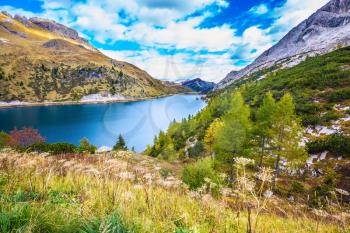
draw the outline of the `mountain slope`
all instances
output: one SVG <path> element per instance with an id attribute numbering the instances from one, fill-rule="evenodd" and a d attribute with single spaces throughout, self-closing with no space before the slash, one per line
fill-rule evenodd
<path id="1" fill-rule="evenodd" d="M 59 101 L 78 99 L 85 95 L 91 94 L 116 95 L 125 97 L 136 98 L 159 96 L 178 92 L 177 89 L 163 85 L 161 81 L 153 79 L 148 73 L 128 63 L 114 60 L 106 56 L 97 50 L 84 39 L 80 37 L 76 31 L 50 20 L 35 18 L 28 19 L 20 16 L 13 17 L 4 11 L 0 16 L 0 83 L 2 87 L 0 91 L 0 100 L 4 101 L 17 100 L 38 102 L 46 100 Z"/>
<path id="2" fill-rule="evenodd" d="M 199 78 L 191 80 L 190 80 L 183 82 L 182 83 L 183 86 L 187 87 L 196 92 L 205 93 L 209 92 L 210 91 L 214 88 L 216 84 L 212 82 L 207 82 Z"/>
<path id="3" fill-rule="evenodd" d="M 252 63 L 243 69 L 237 72 L 231 72 L 218 84 L 218 88 L 222 88 L 230 84 L 235 80 L 239 79 L 262 69 L 271 67 L 276 65 L 279 67 L 291 67 L 301 62 L 308 56 L 313 56 L 319 54 L 323 54 L 334 50 L 337 48 L 350 45 L 350 0 L 332 0 L 307 19 L 294 28 L 274 46 L 267 50 Z"/>

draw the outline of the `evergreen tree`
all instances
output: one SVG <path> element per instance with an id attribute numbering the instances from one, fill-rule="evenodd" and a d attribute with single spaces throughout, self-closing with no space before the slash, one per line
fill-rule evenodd
<path id="1" fill-rule="evenodd" d="M 276 193 L 277 189 L 277 180 L 279 173 L 279 166 L 281 158 L 282 157 L 292 161 L 292 160 L 303 159 L 305 154 L 304 148 L 300 146 L 301 139 L 302 135 L 302 128 L 300 124 L 300 121 L 296 114 L 294 105 L 292 97 L 290 94 L 285 94 L 282 98 L 276 105 L 275 113 L 273 117 L 272 136 L 272 140 L 271 140 L 275 153 L 277 156 L 275 165 L 274 180 L 273 178 L 274 190 Z"/>
<path id="2" fill-rule="evenodd" d="M 235 158 L 241 155 L 243 152 L 248 139 L 251 127 L 250 116 L 250 110 L 249 106 L 245 105 L 243 98 L 240 92 L 235 92 L 232 97 L 230 108 L 227 114 L 223 118 L 223 126 L 218 130 L 214 148 L 218 153 L 223 152 L 229 156 L 228 158 L 231 164 L 231 182 L 233 183 L 235 180 L 234 166 L 235 164 Z"/>
<path id="3" fill-rule="evenodd" d="M 118 140 L 116 144 L 114 145 L 113 150 L 117 151 L 124 150 L 128 150 L 127 146 L 126 145 L 125 141 L 122 135 L 120 134 L 118 138 Z"/>
<path id="4" fill-rule="evenodd" d="M 263 160 L 267 147 L 267 146 L 270 142 L 272 137 L 272 132 L 271 130 L 273 123 L 274 114 L 276 106 L 276 103 L 271 93 L 267 93 L 264 98 L 262 105 L 260 107 L 257 111 L 256 116 L 256 123 L 254 129 L 254 133 L 259 145 L 260 150 L 259 169 L 260 170 L 262 166 Z"/>

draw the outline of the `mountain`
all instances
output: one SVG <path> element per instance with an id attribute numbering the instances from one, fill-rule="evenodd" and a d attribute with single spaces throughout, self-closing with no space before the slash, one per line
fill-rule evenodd
<path id="1" fill-rule="evenodd" d="M 302 61 L 307 57 L 326 53 L 345 46 L 350 45 L 350 0 L 332 0 L 307 19 L 294 28 L 275 45 L 266 51 L 251 64 L 239 71 L 231 72 L 218 84 L 217 88 L 222 88 L 232 83 L 233 81 L 263 69 L 270 68 L 276 66 L 276 68 L 285 67 L 290 67 L 300 63 Z"/>
<path id="2" fill-rule="evenodd" d="M 195 79 L 183 82 L 182 81 L 182 85 L 189 88 L 193 91 L 202 93 L 206 93 L 210 91 L 214 88 L 216 84 L 212 82 L 203 81 L 202 79 L 198 78 Z"/>
<path id="3" fill-rule="evenodd" d="M 165 95 L 180 92 L 177 88 L 165 86 L 162 82 L 151 77 L 148 73 L 129 63 L 112 59 L 104 55 L 85 40 L 79 36 L 78 32 L 54 21 L 35 17 L 29 19 L 22 16 L 13 16 L 3 11 L 0 15 L 0 86 L 0 101 L 7 101 L 16 100 L 38 102 L 47 100 L 52 101 L 59 101 L 79 99 L 86 95 L 94 94 L 122 96 L 126 98 L 141 98 Z"/>

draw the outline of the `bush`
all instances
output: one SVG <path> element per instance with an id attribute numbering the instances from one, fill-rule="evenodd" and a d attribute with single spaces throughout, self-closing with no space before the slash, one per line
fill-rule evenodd
<path id="1" fill-rule="evenodd" d="M 22 130 L 19 130 L 15 129 L 10 132 L 9 137 L 8 145 L 14 148 L 21 149 L 27 148 L 27 147 L 37 143 L 41 143 L 45 142 L 45 139 L 39 134 L 38 130 L 24 127 Z"/>
<path id="2" fill-rule="evenodd" d="M 4 147 L 8 144 L 10 138 L 8 134 L 3 131 L 0 131 L 0 149 Z"/>
<path id="3" fill-rule="evenodd" d="M 197 162 L 187 165 L 183 170 L 182 174 L 182 178 L 183 182 L 189 186 L 189 188 L 193 190 L 202 187 L 205 183 L 205 178 L 209 178 L 212 180 L 217 180 L 217 175 L 214 169 L 213 162 L 211 158 L 205 158 L 203 159 L 197 161 Z"/>
<path id="4" fill-rule="evenodd" d="M 36 143 L 38 144 L 34 144 L 29 147 L 28 146 L 28 151 L 33 151 L 41 153 L 44 152 L 48 152 L 54 155 L 63 154 L 75 153 L 78 152 L 78 148 L 75 145 L 67 143 L 54 143 L 50 144 L 46 143 Z"/>
<path id="5" fill-rule="evenodd" d="M 291 188 L 291 193 L 302 193 L 306 190 L 305 189 L 302 183 L 301 183 L 297 181 L 293 181 Z"/>
<path id="6" fill-rule="evenodd" d="M 199 141 L 194 145 L 194 146 L 188 149 L 188 153 L 189 157 L 199 157 L 203 154 L 205 150 L 204 147 L 203 142 Z"/>
<path id="7" fill-rule="evenodd" d="M 346 89 L 339 90 L 329 93 L 326 94 L 325 97 L 328 101 L 332 102 L 336 102 L 344 100 L 350 99 L 350 88 L 346 88 Z"/>
<path id="8" fill-rule="evenodd" d="M 93 154 L 95 153 L 97 148 L 88 141 L 88 139 L 84 138 L 80 141 L 80 144 L 79 149 L 78 147 L 80 153 L 87 152 Z"/>
<path id="9" fill-rule="evenodd" d="M 350 138 L 342 134 L 334 134 L 322 139 L 307 143 L 307 149 L 310 154 L 316 153 L 320 153 L 325 151 L 329 151 L 337 155 L 349 156 L 350 154 Z"/>

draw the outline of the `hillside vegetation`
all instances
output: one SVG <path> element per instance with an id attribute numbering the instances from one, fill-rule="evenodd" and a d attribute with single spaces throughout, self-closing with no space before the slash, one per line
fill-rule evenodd
<path id="1" fill-rule="evenodd" d="M 242 157 L 249 160 L 246 172 L 253 176 L 252 181 L 256 182 L 253 174 L 264 168 L 271 169 L 272 173 L 272 183 L 270 187 L 274 194 L 280 197 L 308 205 L 311 208 L 327 209 L 327 206 L 333 206 L 332 202 L 344 194 L 343 204 L 347 208 L 349 204 L 350 158 L 349 116 L 350 60 L 350 48 L 343 48 L 328 54 L 308 59 L 295 67 L 276 71 L 264 70 L 237 81 L 225 89 L 211 94 L 208 106 L 198 114 L 171 125 L 167 132 L 161 132 L 154 142 L 146 151 L 148 155 L 168 160 L 180 160 L 191 163 L 188 175 L 194 179 L 187 179 L 187 183 L 195 190 L 201 187 L 206 177 L 216 181 L 217 174 L 223 172 L 229 176 L 228 181 L 232 183 L 231 187 L 235 190 L 239 189 L 242 181 L 236 177 L 239 166 L 237 162 Z M 202 169 L 202 158 L 211 157 L 212 171 L 200 173 Z"/>
<path id="2" fill-rule="evenodd" d="M 128 63 L 114 60 L 104 55 L 81 38 L 77 39 L 72 39 L 44 29 L 34 24 L 27 25 L 11 16 L 0 13 L 0 83 L 2 87 L 0 91 L 0 100 L 5 101 L 16 100 L 37 102 L 47 100 L 53 101 L 76 100 L 87 94 L 121 95 L 125 97 L 152 97 L 181 92 L 181 88 L 167 87 L 158 80 L 153 79 L 148 73 Z M 51 24 L 56 22 L 47 21 Z"/>

